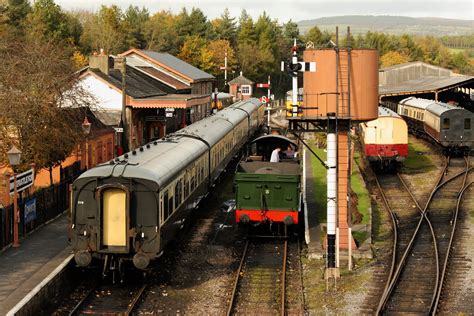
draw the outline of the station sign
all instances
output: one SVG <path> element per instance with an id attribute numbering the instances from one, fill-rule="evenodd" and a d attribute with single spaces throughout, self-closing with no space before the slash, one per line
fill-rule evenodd
<path id="1" fill-rule="evenodd" d="M 36 199 L 34 198 L 25 202 L 24 209 L 24 223 L 27 224 L 32 221 L 36 219 Z"/>
<path id="2" fill-rule="evenodd" d="M 34 171 L 35 170 L 31 169 L 27 171 L 17 175 L 16 178 L 17 178 L 16 183 L 17 181 L 17 192 L 20 192 L 32 186 L 34 182 Z M 14 176 L 10 177 L 10 194 L 14 193 Z"/>
<path id="3" fill-rule="evenodd" d="M 162 116 L 145 116 L 145 121 L 148 122 L 164 122 L 165 120 L 166 119 Z"/>
<path id="4" fill-rule="evenodd" d="M 115 132 L 118 133 L 123 133 L 123 128 L 119 127 L 121 128 L 114 128 Z"/>

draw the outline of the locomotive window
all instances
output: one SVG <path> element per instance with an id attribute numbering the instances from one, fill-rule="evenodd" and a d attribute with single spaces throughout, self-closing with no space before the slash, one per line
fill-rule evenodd
<path id="1" fill-rule="evenodd" d="M 466 130 L 470 130 L 471 128 L 471 122 L 470 118 L 465 118 L 464 121 L 464 129 Z"/>
<path id="2" fill-rule="evenodd" d="M 448 118 L 444 118 L 443 121 L 442 125 L 442 129 L 449 129 L 450 127 L 450 119 Z"/>

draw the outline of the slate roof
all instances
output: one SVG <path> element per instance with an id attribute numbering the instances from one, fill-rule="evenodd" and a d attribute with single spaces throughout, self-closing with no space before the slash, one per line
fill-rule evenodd
<path id="1" fill-rule="evenodd" d="M 156 69 L 152 67 L 142 66 L 137 66 L 139 69 L 154 77 L 168 85 L 172 87 L 177 91 L 189 92 L 191 89 L 191 87 L 172 77 L 163 72 Z"/>
<path id="2" fill-rule="evenodd" d="M 215 79 L 215 77 L 187 63 L 167 53 L 161 53 L 153 51 L 145 50 L 141 50 L 142 53 L 162 64 L 181 73 L 186 76 L 194 80 L 201 80 L 205 79 L 210 80 Z"/>
<path id="3" fill-rule="evenodd" d="M 155 80 L 133 68 L 127 65 L 126 72 L 126 94 L 134 98 L 144 98 L 163 95 L 166 95 L 159 83 Z M 109 69 L 109 75 L 104 74 L 100 70 L 96 69 L 90 69 L 93 73 L 107 81 L 119 89 L 123 88 L 122 87 L 122 75 L 120 70 L 116 69 Z"/>
<path id="4" fill-rule="evenodd" d="M 240 85 L 244 84 L 251 85 L 255 83 L 253 82 L 247 78 L 242 75 L 240 75 L 227 83 L 230 85 L 231 84 L 236 84 Z"/>
<path id="5" fill-rule="evenodd" d="M 93 113 L 97 119 L 98 119 L 104 124 L 108 126 L 117 126 L 120 124 L 121 118 L 121 113 L 123 112 L 116 110 L 96 110 L 98 111 L 93 111 Z"/>

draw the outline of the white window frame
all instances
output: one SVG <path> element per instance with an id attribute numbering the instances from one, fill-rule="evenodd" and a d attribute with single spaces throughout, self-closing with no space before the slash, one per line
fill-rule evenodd
<path id="1" fill-rule="evenodd" d="M 244 95 L 251 95 L 251 86 L 249 85 L 241 85 L 241 94 Z M 249 89 L 248 90 L 248 91 L 245 90 Z"/>

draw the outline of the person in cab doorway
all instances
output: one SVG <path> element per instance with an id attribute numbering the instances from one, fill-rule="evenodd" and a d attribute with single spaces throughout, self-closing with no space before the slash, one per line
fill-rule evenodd
<path id="1" fill-rule="evenodd" d="M 295 158 L 295 152 L 291 145 L 289 143 L 287 149 L 285 152 L 285 154 L 288 159 L 292 159 Z"/>
<path id="2" fill-rule="evenodd" d="M 279 152 L 282 150 L 280 149 L 282 148 L 278 147 L 272 151 L 271 155 L 270 162 L 279 162 L 280 158 L 279 160 Z"/>

